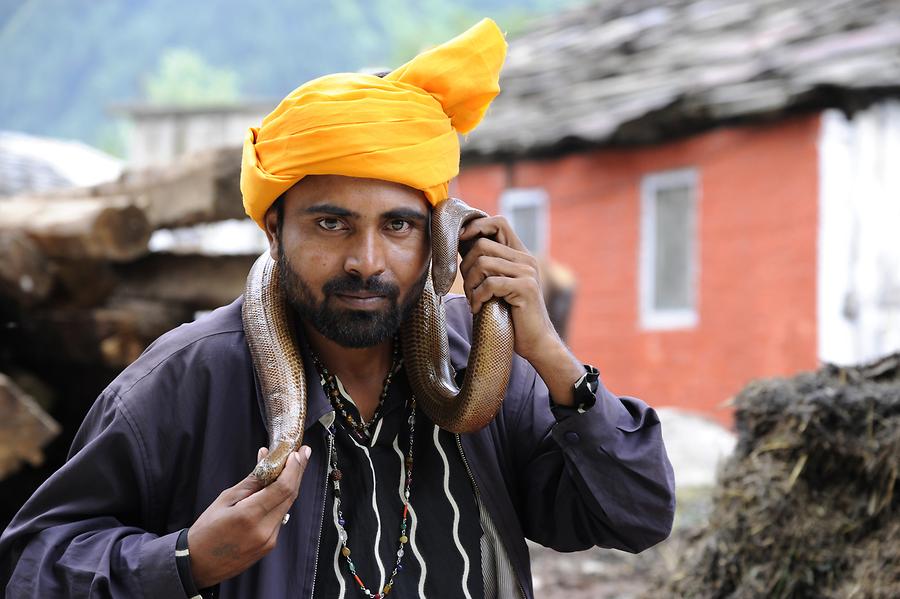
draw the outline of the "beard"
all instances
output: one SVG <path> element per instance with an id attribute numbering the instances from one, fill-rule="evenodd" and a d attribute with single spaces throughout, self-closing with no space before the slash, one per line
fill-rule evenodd
<path id="1" fill-rule="evenodd" d="M 361 348 L 374 346 L 394 336 L 399 330 L 400 326 L 412 311 L 424 288 L 428 273 L 427 267 L 419 280 L 409 291 L 403 301 L 399 302 L 400 290 L 396 284 L 374 276 L 367 279 L 347 274 L 330 279 L 322 287 L 323 301 L 317 302 L 311 288 L 291 266 L 279 243 L 278 267 L 280 275 L 279 286 L 284 296 L 297 315 L 325 337 L 344 347 Z M 389 305 L 381 310 L 357 310 L 331 306 L 334 294 L 367 292 L 385 296 Z"/>

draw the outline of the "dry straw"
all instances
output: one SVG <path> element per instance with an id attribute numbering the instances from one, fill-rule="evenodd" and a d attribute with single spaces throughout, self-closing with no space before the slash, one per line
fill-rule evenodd
<path id="1" fill-rule="evenodd" d="M 698 533 L 665 588 L 664 596 L 711 598 L 900 598 L 900 515 L 897 486 L 900 463 L 900 353 L 855 369 L 830 366 L 791 379 L 759 381 L 748 386 L 735 400 L 739 446 L 721 472 L 709 526 Z"/>

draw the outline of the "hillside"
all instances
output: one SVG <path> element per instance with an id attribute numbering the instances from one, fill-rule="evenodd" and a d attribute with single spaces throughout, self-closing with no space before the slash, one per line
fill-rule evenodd
<path id="1" fill-rule="evenodd" d="M 112 104 L 146 98 L 149 80 L 160 71 L 163 58 L 174 50 L 205 66 L 228 84 L 215 89 L 234 89 L 241 98 L 279 98 L 301 82 L 324 73 L 400 64 L 425 45 L 442 41 L 487 15 L 493 17 L 508 33 L 518 30 L 532 17 L 574 4 L 573 0 L 464 0 L 450 4 L 433 0 L 345 0 L 329 3 L 306 0 L 269 0 L 257 3 L 234 0 L 203 2 L 196 0 L 3 0 L 0 9 L 0 128 L 53 136 L 79 139 L 114 151 L 121 149 L 120 131 L 106 110 Z"/>

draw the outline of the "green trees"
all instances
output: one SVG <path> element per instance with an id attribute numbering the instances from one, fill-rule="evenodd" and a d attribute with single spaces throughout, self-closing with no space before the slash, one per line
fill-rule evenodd
<path id="1" fill-rule="evenodd" d="M 156 104 L 166 104 L 189 105 L 233 102 L 239 100 L 238 75 L 231 69 L 213 67 L 194 51 L 183 48 L 174 48 L 166 51 L 163 55 L 156 71 L 148 75 L 144 83 L 145 98 L 150 102 Z"/>
<path id="2" fill-rule="evenodd" d="M 564 7 L 580 0 L 460 0 L 452 3 L 436 0 L 345 0 L 321 3 L 314 0 L 268 0 L 264 2 L 179 0 L 7 0 L 0 11 L 0 128 L 61 137 L 71 137 L 108 146 L 117 134 L 107 107 L 113 104 L 141 100 L 191 103 L 240 99 L 279 99 L 301 82 L 324 73 L 397 66 L 425 47 L 445 40 L 485 16 L 494 17 L 505 31 L 514 32 L 535 15 Z"/>

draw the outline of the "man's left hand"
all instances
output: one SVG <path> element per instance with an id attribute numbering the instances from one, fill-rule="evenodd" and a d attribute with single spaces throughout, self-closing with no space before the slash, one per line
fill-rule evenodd
<path id="1" fill-rule="evenodd" d="M 504 299 L 510 306 L 515 334 L 515 352 L 527 359 L 541 348 L 560 342 L 546 309 L 539 277 L 538 262 L 528 251 L 507 220 L 501 216 L 489 216 L 470 221 L 460 234 L 460 242 L 473 241 L 471 248 L 465 255 L 460 265 L 465 291 L 473 314 L 478 313 L 485 302 L 495 297 Z"/>

